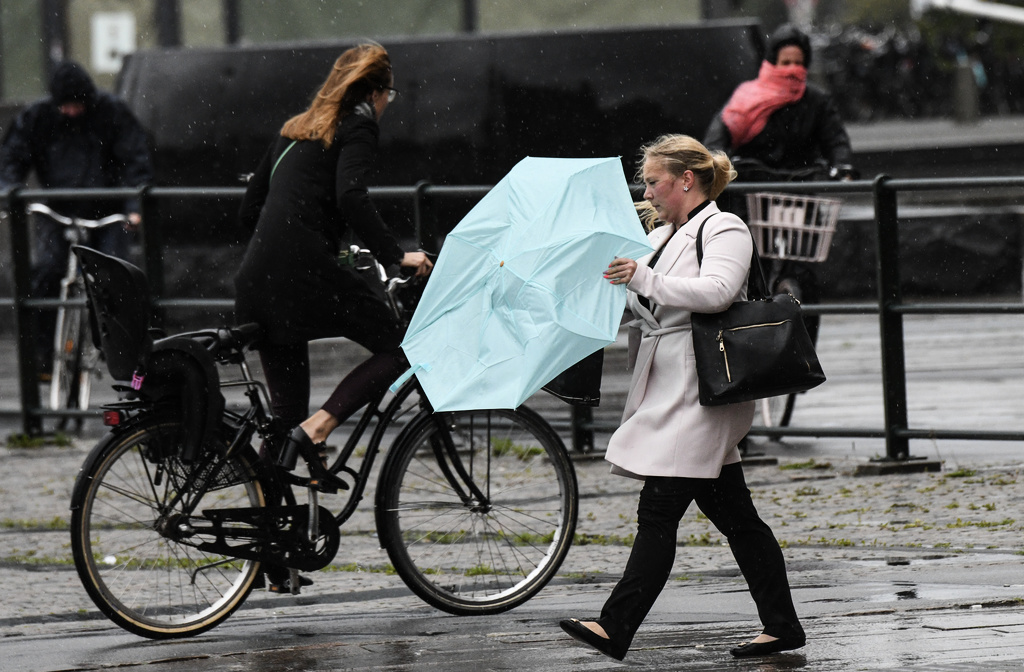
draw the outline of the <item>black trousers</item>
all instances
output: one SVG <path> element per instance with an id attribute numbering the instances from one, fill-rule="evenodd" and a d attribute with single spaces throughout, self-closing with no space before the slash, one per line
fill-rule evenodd
<path id="1" fill-rule="evenodd" d="M 754 599 L 765 634 L 781 638 L 802 638 L 804 634 L 793 604 L 782 551 L 770 528 L 758 516 L 744 480 L 741 463 L 724 466 L 718 479 L 647 477 L 640 496 L 638 511 L 638 531 L 623 576 L 604 605 L 599 622 L 614 642 L 628 645 L 663 589 L 674 562 L 678 525 L 690 503 L 694 502 L 726 538 Z"/>

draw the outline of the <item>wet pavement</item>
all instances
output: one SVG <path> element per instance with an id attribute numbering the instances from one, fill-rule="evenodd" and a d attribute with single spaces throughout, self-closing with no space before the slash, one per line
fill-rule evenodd
<path id="1" fill-rule="evenodd" d="M 760 660 L 734 660 L 727 651 L 760 631 L 754 606 L 722 536 L 694 509 L 680 526 L 676 563 L 668 585 L 621 664 L 569 640 L 556 625 L 561 617 L 595 617 L 625 563 L 634 526 L 638 483 L 612 476 L 599 456 L 575 456 L 581 496 L 579 536 L 555 580 L 530 602 L 504 615 L 456 618 L 427 607 L 387 570 L 387 557 L 376 541 L 370 500 L 346 525 L 338 558 L 299 597 L 254 594 L 237 614 L 213 631 L 186 641 L 150 642 L 121 631 L 101 616 L 87 597 L 70 562 L 67 504 L 75 473 L 100 429 L 87 426 L 83 437 L 64 448 L 0 449 L 0 570 L 5 592 L 0 604 L 0 669 L 31 672 L 127 668 L 145 670 L 604 670 L 1021 670 L 1024 658 L 1024 442 L 913 441 L 911 453 L 941 462 L 942 472 L 860 476 L 857 469 L 885 451 L 881 441 L 807 438 L 758 443 L 744 470 L 757 507 L 783 545 L 797 607 L 809 636 L 806 648 Z M 989 317 L 983 327 L 968 316 L 907 319 L 908 409 L 917 426 L 1021 430 L 1024 421 L 1024 316 Z M 830 382 L 800 398 L 793 421 L 797 425 L 881 426 L 876 324 L 870 316 L 827 316 L 818 350 Z M 601 417 L 614 417 L 626 383 L 619 348 L 609 352 Z M 336 342 L 314 356 L 317 378 L 314 395 L 326 393 L 340 360 L 359 356 Z M 540 396 L 530 403 L 557 421 L 564 409 Z M 974 347 L 984 334 L 990 347 Z"/>

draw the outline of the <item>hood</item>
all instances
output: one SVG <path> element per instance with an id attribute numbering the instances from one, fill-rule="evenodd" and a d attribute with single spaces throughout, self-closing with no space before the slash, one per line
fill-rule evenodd
<path id="1" fill-rule="evenodd" d="M 778 53 L 784 46 L 797 46 L 802 50 L 804 57 L 804 67 L 809 68 L 811 61 L 811 49 L 810 40 L 808 36 L 792 24 L 782 24 L 770 37 L 767 47 L 766 60 L 773 64 L 777 64 Z"/>
<path id="2" fill-rule="evenodd" d="M 96 88 L 90 76 L 83 66 L 77 63 L 68 61 L 58 65 L 54 72 L 50 85 L 50 91 L 53 102 L 58 105 L 69 102 L 80 102 L 90 107 L 96 95 Z"/>

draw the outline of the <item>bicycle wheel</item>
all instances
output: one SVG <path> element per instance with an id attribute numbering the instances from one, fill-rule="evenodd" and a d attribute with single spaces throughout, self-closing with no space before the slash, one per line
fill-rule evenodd
<path id="1" fill-rule="evenodd" d="M 456 615 L 499 613 L 520 605 L 542 589 L 558 570 L 573 541 L 578 509 L 576 474 L 561 439 L 539 415 L 522 406 L 518 411 L 494 410 L 420 415 L 397 440 L 382 471 L 376 497 L 377 530 L 397 572 L 413 592 L 433 606 Z"/>
<path id="2" fill-rule="evenodd" d="M 755 425 L 770 427 L 784 427 L 789 425 L 795 402 L 796 394 L 785 395 L 758 400 L 754 420 Z"/>
<path id="3" fill-rule="evenodd" d="M 214 537 L 201 531 L 207 523 L 201 512 L 206 508 L 265 507 L 264 491 L 252 472 L 256 456 L 249 450 L 224 460 L 224 446 L 213 440 L 195 463 L 187 466 L 178 457 L 180 423 L 167 418 L 153 418 L 112 436 L 94 449 L 80 472 L 72 500 L 71 538 L 75 567 L 91 599 L 108 618 L 127 631 L 149 638 L 164 639 L 200 634 L 222 622 L 245 600 L 259 574 L 260 563 L 203 552 L 197 545 Z M 207 487 L 191 491 L 186 481 L 194 476 Z"/>
<path id="4" fill-rule="evenodd" d="M 77 407 L 78 401 L 80 377 L 80 360 L 84 321 L 84 308 L 80 306 L 64 306 L 57 309 L 50 391 L 50 410 L 63 410 Z M 73 300 L 81 296 L 81 288 L 75 283 L 60 291 L 61 300 Z"/>

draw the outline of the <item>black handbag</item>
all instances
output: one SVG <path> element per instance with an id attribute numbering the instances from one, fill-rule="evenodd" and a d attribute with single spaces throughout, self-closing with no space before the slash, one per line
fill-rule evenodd
<path id="1" fill-rule="evenodd" d="M 803 320 L 799 302 L 789 294 L 769 296 L 756 245 L 754 245 L 748 282 L 748 300 L 734 302 L 727 310 L 717 313 L 694 313 L 691 318 L 692 334 L 696 362 L 700 405 L 715 406 L 789 394 L 810 389 L 824 382 L 825 377 Z M 696 242 L 698 265 L 702 262 L 703 222 L 698 231 Z"/>

